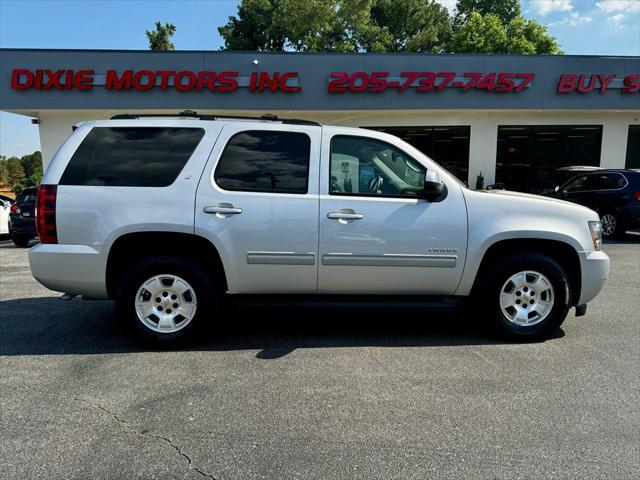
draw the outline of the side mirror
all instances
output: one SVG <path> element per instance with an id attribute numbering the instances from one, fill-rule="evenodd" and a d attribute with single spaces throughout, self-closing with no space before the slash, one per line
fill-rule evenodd
<path id="1" fill-rule="evenodd" d="M 431 202 L 439 201 L 443 200 L 446 193 L 446 186 L 441 180 L 436 172 L 430 170 L 426 172 L 424 183 L 423 191 L 421 197 Z"/>

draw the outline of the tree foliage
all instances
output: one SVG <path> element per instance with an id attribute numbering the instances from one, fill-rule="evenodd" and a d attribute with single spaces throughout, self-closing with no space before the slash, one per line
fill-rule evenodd
<path id="1" fill-rule="evenodd" d="M 237 15 L 231 16 L 226 24 L 218 28 L 227 49 L 258 51 L 343 52 L 508 53 L 561 53 L 555 39 L 549 35 L 544 26 L 533 20 L 522 18 L 519 0 L 458 0 L 456 17 L 452 18 L 444 6 L 434 0 L 241 0 Z"/>
<path id="2" fill-rule="evenodd" d="M 21 158 L 0 156 L 0 185 L 8 185 L 11 189 L 17 193 L 27 187 L 37 185 L 40 183 L 43 173 L 41 152 L 37 151 L 31 154 L 25 155 Z"/>
<path id="3" fill-rule="evenodd" d="M 521 15 L 521 8 L 519 0 L 458 0 L 456 4 L 456 14 L 455 19 L 456 25 L 460 25 L 469 19 L 473 11 L 480 13 L 482 15 L 491 14 L 497 16 L 503 24 L 507 24 L 514 19 Z"/>
<path id="4" fill-rule="evenodd" d="M 326 51 L 343 52 L 370 51 L 420 51 L 437 52 L 443 50 L 451 35 L 450 19 L 446 9 L 434 0 L 243 0 L 238 7 L 238 15 L 229 17 L 228 23 L 218 29 L 225 42 L 225 48 L 235 50 L 278 51 L 289 50 L 308 52 Z"/>
<path id="5" fill-rule="evenodd" d="M 176 27 L 171 23 L 165 23 L 164 25 L 159 21 L 155 22 L 156 29 L 151 31 L 147 30 L 145 33 L 149 42 L 149 49 L 153 51 L 170 51 L 175 50 L 175 46 L 171 41 L 171 37 L 176 33 Z"/>
<path id="6" fill-rule="evenodd" d="M 452 51 L 459 53 L 484 53 L 507 54 L 561 54 L 557 41 L 547 33 L 546 27 L 533 20 L 527 20 L 521 17 L 514 18 L 507 25 L 503 24 L 498 16 L 493 14 L 487 14 L 483 15 L 473 10 L 465 23 L 463 23 L 453 36 Z"/>

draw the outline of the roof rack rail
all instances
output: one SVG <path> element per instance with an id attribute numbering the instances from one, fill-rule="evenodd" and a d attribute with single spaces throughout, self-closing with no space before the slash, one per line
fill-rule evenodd
<path id="1" fill-rule="evenodd" d="M 163 114 L 118 114 L 111 117 L 112 120 L 137 119 L 141 118 L 162 117 L 178 117 L 182 118 L 186 117 L 211 121 L 228 119 L 247 120 L 258 120 L 279 122 L 285 124 L 321 126 L 321 124 L 317 122 L 302 119 L 280 118 L 277 115 L 268 113 L 257 117 L 247 116 L 219 115 L 209 115 L 207 114 L 201 115 L 192 110 L 185 110 L 177 114 L 173 113 Z"/>

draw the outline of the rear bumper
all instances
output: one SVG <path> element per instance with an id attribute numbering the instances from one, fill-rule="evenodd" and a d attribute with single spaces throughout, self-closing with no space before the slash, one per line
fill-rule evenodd
<path id="1" fill-rule="evenodd" d="M 582 278 L 580 298 L 577 303 L 579 305 L 585 304 L 595 298 L 601 290 L 609 276 L 610 262 L 609 257 L 602 251 L 593 251 L 589 252 L 579 252 L 581 267 Z"/>
<path id="2" fill-rule="evenodd" d="M 22 217 L 18 215 L 10 215 L 8 225 L 9 230 L 9 234 L 13 237 L 17 236 L 32 237 L 36 237 L 37 233 L 35 223 L 35 219 L 31 217 L 27 218 Z"/>
<path id="3" fill-rule="evenodd" d="M 32 273 L 35 279 L 44 286 L 52 290 L 95 298 L 108 298 L 106 286 L 106 269 L 108 253 L 108 247 L 75 245 L 39 244 L 29 249 L 29 260 Z"/>

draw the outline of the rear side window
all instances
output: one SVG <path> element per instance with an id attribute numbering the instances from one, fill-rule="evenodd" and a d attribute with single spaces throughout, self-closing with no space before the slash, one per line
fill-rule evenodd
<path id="1" fill-rule="evenodd" d="M 204 135 L 204 129 L 176 127 L 97 127 L 92 130 L 82 142 L 72 157 L 60 180 L 60 185 L 121 186 L 164 187 L 172 184 L 191 156 Z"/>
<path id="2" fill-rule="evenodd" d="M 279 193 L 307 193 L 310 152 L 310 137 L 304 133 L 264 131 L 246 131 L 237 134 L 229 140 L 220 158 L 215 174 L 216 183 L 225 190 L 238 191 L 253 191 Z"/>

